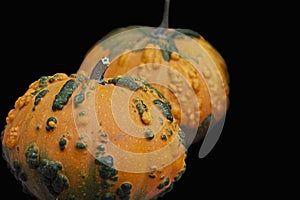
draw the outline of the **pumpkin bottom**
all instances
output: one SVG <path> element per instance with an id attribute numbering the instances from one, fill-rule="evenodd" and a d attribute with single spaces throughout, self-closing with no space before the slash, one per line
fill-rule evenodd
<path id="1" fill-rule="evenodd" d="M 108 200 L 112 199 L 116 200 L 129 199 L 135 200 L 136 199 L 145 199 L 143 200 L 155 199 L 163 196 L 172 190 L 175 184 L 174 183 L 179 180 L 185 171 L 185 164 L 186 154 L 184 154 L 175 161 L 171 165 L 158 169 L 153 168 L 153 171 L 146 173 L 131 173 L 119 171 L 118 172 L 119 181 L 123 184 L 117 185 L 111 184 L 114 177 L 107 181 L 95 176 L 101 168 L 96 168 L 88 164 L 81 167 L 88 169 L 89 174 L 81 175 L 83 169 L 76 170 L 72 173 L 82 176 L 81 179 L 73 179 L 69 175 L 68 188 L 57 196 L 49 193 L 49 188 L 57 189 L 61 184 L 56 184 L 57 188 L 53 187 L 56 183 L 55 182 L 59 183 L 58 179 L 60 173 L 58 173 L 53 181 L 47 183 L 48 178 L 42 174 L 47 171 L 50 173 L 50 167 L 54 167 L 55 161 L 48 160 L 45 166 L 49 166 L 49 168 L 45 167 L 43 173 L 41 167 L 35 170 L 31 170 L 23 168 L 19 170 L 16 167 L 17 156 L 13 155 L 7 146 L 3 145 L 3 150 L 4 154 L 3 158 L 8 161 L 13 160 L 13 164 L 8 163 L 8 169 L 22 185 L 24 194 L 31 196 L 39 200 L 47 200 L 64 199 L 68 200 L 81 199 L 91 200 L 98 199 L 103 199 Z M 108 192 L 100 192 L 104 188 L 110 188 Z M 107 173 L 113 172 L 108 168 L 106 168 L 101 166 L 107 170 Z M 135 180 L 134 184 L 129 180 Z M 156 180 L 160 180 L 159 184 Z M 25 178 L 29 176 L 31 178 Z"/>

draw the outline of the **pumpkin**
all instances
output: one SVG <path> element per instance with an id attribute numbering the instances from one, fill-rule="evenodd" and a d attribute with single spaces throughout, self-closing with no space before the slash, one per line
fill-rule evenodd
<path id="1" fill-rule="evenodd" d="M 69 76 L 63 73 L 58 73 L 51 76 L 44 76 L 32 83 L 24 95 L 18 98 L 12 110 L 10 110 L 6 119 L 7 124 L 1 136 L 3 156 L 15 177 L 20 180 L 25 190 L 37 198 L 45 200 L 64 199 L 70 200 L 79 199 L 123 200 L 128 199 L 151 199 L 162 195 L 171 190 L 175 181 L 179 179 L 185 170 L 186 149 L 184 145 L 184 135 L 172 113 L 170 103 L 155 87 L 138 77 L 122 76 L 106 79 L 101 79 L 101 75 L 106 70 L 96 65 L 91 77 L 96 76 L 91 79 L 82 73 L 73 74 Z"/>
<path id="2" fill-rule="evenodd" d="M 155 86 L 171 103 L 174 116 L 186 133 L 190 143 L 201 141 L 213 119 L 217 122 L 224 116 L 228 106 L 229 86 L 229 75 L 227 70 L 227 66 L 223 58 L 215 48 L 197 32 L 187 29 L 157 28 L 142 26 L 131 26 L 117 29 L 108 34 L 93 45 L 85 56 L 80 68 L 80 70 L 90 74 L 94 65 L 101 56 L 109 56 L 112 61 L 110 67 L 105 74 L 104 77 L 108 78 L 127 74 L 140 76 Z M 195 136 L 194 131 L 186 131 L 188 130 L 197 130 L 197 136 Z"/>

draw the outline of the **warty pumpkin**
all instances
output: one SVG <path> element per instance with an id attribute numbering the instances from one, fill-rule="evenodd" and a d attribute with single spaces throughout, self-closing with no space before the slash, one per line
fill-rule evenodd
<path id="1" fill-rule="evenodd" d="M 103 56 L 108 56 L 112 58 L 111 66 L 104 75 L 106 78 L 129 74 L 139 76 L 146 80 L 155 86 L 171 103 L 174 116 L 185 131 L 190 142 L 189 143 L 200 141 L 205 134 L 213 118 L 217 123 L 221 118 L 225 116 L 229 103 L 229 75 L 227 70 L 227 66 L 224 59 L 214 47 L 198 33 L 192 30 L 187 29 L 157 28 L 141 26 L 128 26 L 130 27 L 121 28 L 114 30 L 91 47 L 84 59 L 81 65 L 80 69 L 90 75 L 92 68 L 89 66 L 94 66 L 98 59 Z M 196 130 L 198 131 L 197 136 L 193 135 L 193 131 L 188 135 L 189 130 Z"/>
<path id="2" fill-rule="evenodd" d="M 151 199 L 162 195 L 172 189 L 173 183 L 178 180 L 185 170 L 186 149 L 184 145 L 184 135 L 172 113 L 169 101 L 156 89 L 144 80 L 137 77 L 121 76 L 103 80 L 101 76 L 104 72 L 103 67 L 104 59 L 95 66 L 92 79 L 83 74 L 74 74 L 69 76 L 63 73 L 58 73 L 52 76 L 44 76 L 31 84 L 25 94 L 17 99 L 14 108 L 10 110 L 6 119 L 7 124 L 1 135 L 3 156 L 15 177 L 22 182 L 23 188 L 38 199 L 44 200 L 65 199 L 69 200 L 80 199 L 122 200 L 129 199 Z"/>
<path id="3" fill-rule="evenodd" d="M 93 45 L 84 58 L 79 70 L 84 72 L 90 74 L 95 63 L 103 56 L 109 56 L 112 61 L 111 66 L 104 76 L 107 78 L 125 74 L 138 75 L 149 82 L 161 91 L 164 96 L 169 99 L 173 108 L 173 114 L 186 134 L 186 144 L 188 146 L 201 140 L 210 128 L 219 122 L 219 126 L 223 124 L 229 103 L 229 75 L 225 61 L 219 52 L 206 40 L 199 33 L 189 29 L 176 29 L 168 27 L 170 0 L 165 0 L 165 5 L 163 19 L 160 26 L 157 28 L 145 26 L 130 26 L 113 30 Z"/>

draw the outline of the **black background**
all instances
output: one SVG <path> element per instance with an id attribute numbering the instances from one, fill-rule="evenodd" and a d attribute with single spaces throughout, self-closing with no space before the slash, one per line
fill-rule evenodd
<path id="1" fill-rule="evenodd" d="M 277 180 L 266 164 L 271 158 L 270 151 L 260 151 L 261 142 L 257 142 L 257 122 L 249 118 L 258 112 L 253 105 L 259 100 L 253 94 L 254 89 L 249 87 L 248 77 L 256 70 L 254 60 L 249 58 L 260 57 L 249 49 L 258 41 L 254 38 L 258 35 L 261 40 L 266 36 L 255 27 L 257 22 L 265 22 L 266 27 L 270 25 L 268 16 L 254 21 L 253 16 L 260 14 L 260 10 L 253 10 L 254 7 L 251 2 L 236 3 L 232 6 L 224 2 L 211 1 L 207 2 L 186 0 L 182 1 L 171 1 L 169 24 L 170 28 L 188 28 L 198 32 L 219 51 L 227 63 L 230 76 L 230 105 L 221 137 L 213 150 L 203 159 L 198 159 L 199 143 L 190 147 L 187 160 L 187 171 L 175 185 L 173 190 L 161 199 L 167 200 L 176 199 L 183 195 L 188 199 L 200 199 L 208 197 L 236 198 L 269 196 L 271 192 L 266 186 Z M 15 100 L 25 92 L 30 84 L 43 75 L 52 75 L 59 72 L 70 74 L 76 72 L 89 48 L 108 32 L 116 28 L 131 25 L 140 25 L 157 27 L 161 22 L 164 4 L 162 0 L 148 1 L 134 1 L 102 1 L 98 4 L 91 4 L 85 1 L 68 4 L 53 4 L 49 3 L 29 5 L 27 1 L 26 4 L 5 5 L 1 8 L 7 12 L 2 18 L 1 40 L 2 56 L 1 76 L 2 94 L 0 100 L 0 127 L 4 127 L 8 111 L 13 108 Z M 0 162 L 1 185 L 1 195 L 13 199 L 32 199 L 23 193 L 20 185 L 8 170 L 5 162 L 1 157 Z M 253 83 L 252 87 L 258 84 Z M 259 82 L 259 77 L 255 78 Z"/>

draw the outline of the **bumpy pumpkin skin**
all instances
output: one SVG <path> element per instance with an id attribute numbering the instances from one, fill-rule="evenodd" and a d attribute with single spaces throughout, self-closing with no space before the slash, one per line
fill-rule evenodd
<path id="1" fill-rule="evenodd" d="M 157 90 L 138 79 L 109 79 L 110 84 L 103 86 L 80 75 L 68 75 L 60 73 L 53 76 L 45 76 L 32 83 L 26 93 L 17 100 L 14 108 L 8 114 L 6 119 L 7 124 L 2 134 L 3 155 L 16 178 L 21 181 L 25 189 L 38 199 L 48 200 L 61 199 L 71 200 L 76 199 L 151 199 L 163 194 L 171 189 L 174 183 L 185 171 L 186 150 L 184 144 L 184 135 L 180 130 L 178 124 L 167 107 L 168 102 Z M 121 93 L 128 91 L 132 92 L 128 102 L 120 108 L 119 113 L 130 113 L 126 118 L 126 122 L 128 118 L 143 131 L 134 135 L 129 134 L 121 129 L 113 112 L 113 102 L 123 105 L 125 100 L 114 94 L 115 88 L 120 89 Z M 118 151 L 118 148 L 125 151 L 140 154 L 149 154 L 149 157 L 139 156 L 135 159 L 122 151 Z M 159 131 L 151 132 L 151 123 L 157 129 L 160 125 Z M 158 150 L 160 156 L 150 153 Z M 142 112 L 145 106 L 149 109 Z M 155 160 L 156 164 L 150 161 Z M 135 169 L 140 171 L 135 173 Z"/>
<path id="2" fill-rule="evenodd" d="M 166 86 L 157 85 L 153 83 L 171 103 L 174 116 L 182 127 L 192 128 L 193 129 L 197 128 L 198 132 L 194 142 L 199 141 L 205 134 L 210 123 L 212 116 L 216 122 L 223 117 L 229 104 L 229 75 L 227 70 L 227 66 L 224 59 L 214 47 L 210 43 L 197 33 L 193 31 L 185 29 L 177 29 L 181 32 L 192 38 L 202 49 L 207 59 L 210 59 L 214 68 L 202 64 L 202 74 L 195 68 L 192 63 L 184 58 L 184 55 L 188 55 L 194 58 L 194 61 L 200 65 L 203 61 L 194 54 L 194 50 L 189 46 L 190 42 L 186 43 L 186 38 L 178 37 L 171 40 L 174 47 L 175 51 L 171 52 L 166 57 L 166 53 L 160 50 L 166 45 L 170 45 L 170 41 L 162 41 L 162 45 L 151 43 L 151 35 L 144 35 L 144 39 L 137 41 L 136 38 L 141 37 L 138 33 L 135 35 L 128 34 L 128 40 L 124 41 L 125 45 L 131 42 L 132 49 L 139 46 L 145 40 L 150 42 L 142 51 L 135 51 L 129 50 L 124 52 L 112 62 L 110 67 L 105 74 L 105 77 L 113 77 L 130 73 L 135 74 L 147 80 L 148 74 L 154 74 L 159 77 L 160 76 L 158 64 L 170 67 L 170 73 L 166 76 L 160 77 L 162 79 L 169 79 L 169 84 Z M 111 51 L 118 51 L 118 47 L 111 47 L 101 46 L 102 42 L 107 38 L 128 30 L 142 27 L 136 26 L 129 26 L 131 27 L 117 29 L 113 31 L 94 45 L 87 53 L 81 65 L 80 69 L 87 73 L 91 73 L 91 66 L 94 66 L 98 59 L 103 56 L 110 56 L 117 53 Z M 191 93 L 186 91 L 179 79 L 179 82 L 177 75 L 178 72 L 194 91 L 192 92 L 198 97 L 198 105 L 191 101 Z M 186 109 L 184 113 L 180 112 L 182 108 Z M 177 97 L 181 97 L 180 103 Z M 175 29 L 167 29 L 170 30 L 177 30 Z M 211 108 L 214 107 L 214 112 Z"/>

